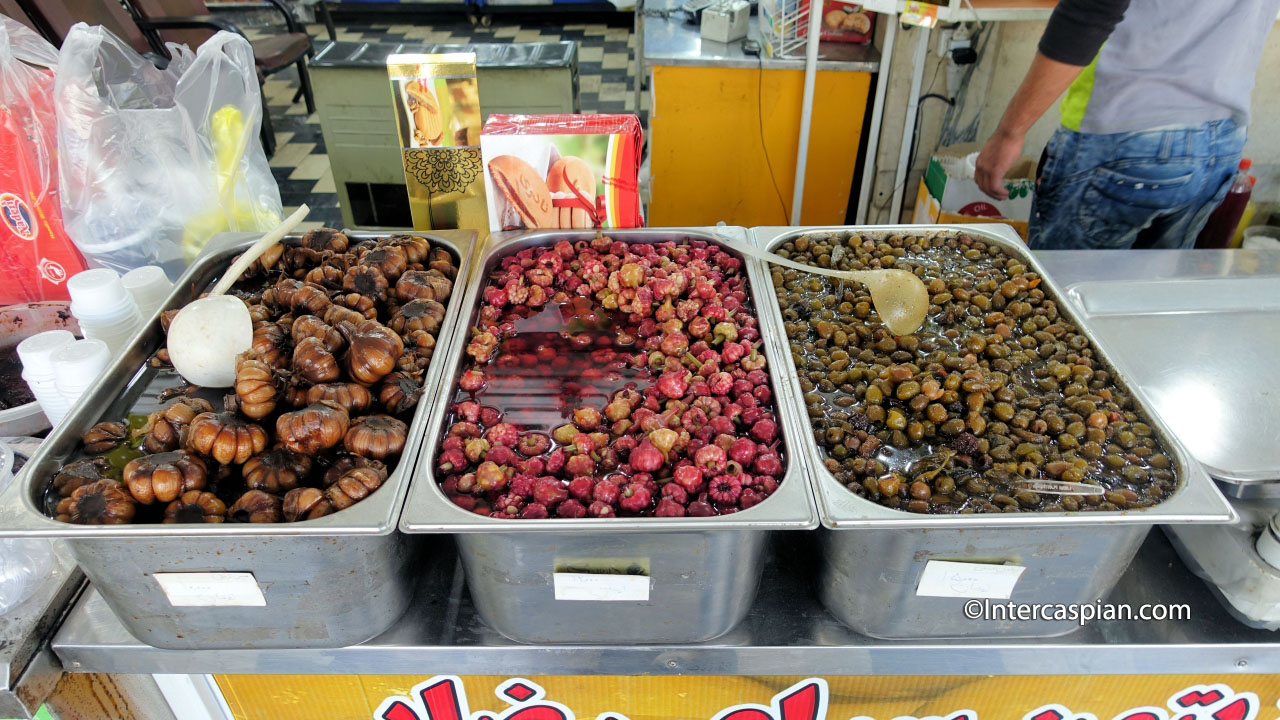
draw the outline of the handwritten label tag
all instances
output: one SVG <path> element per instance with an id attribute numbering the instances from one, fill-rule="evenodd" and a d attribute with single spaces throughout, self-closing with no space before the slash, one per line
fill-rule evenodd
<path id="1" fill-rule="evenodd" d="M 553 574 L 555 595 L 556 600 L 581 601 L 619 601 L 644 602 L 649 601 L 650 577 L 641 575 L 607 574 L 557 572 Z"/>
<path id="2" fill-rule="evenodd" d="M 155 573 L 154 576 L 172 605 L 176 607 L 261 607 L 266 605 L 265 597 L 253 574 L 249 572 L 186 572 L 182 573 Z"/>
<path id="3" fill-rule="evenodd" d="M 1009 599 L 1018 580 L 1025 570 L 1024 566 L 929 560 L 917 586 L 916 596 L 968 598 Z"/>

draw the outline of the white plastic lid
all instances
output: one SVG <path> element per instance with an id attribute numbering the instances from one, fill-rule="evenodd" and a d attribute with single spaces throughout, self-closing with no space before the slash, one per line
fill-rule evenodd
<path id="1" fill-rule="evenodd" d="M 127 272 L 122 278 L 122 283 L 125 289 L 133 293 L 143 291 L 149 295 L 154 294 L 158 289 L 170 289 L 172 285 L 162 267 L 151 265 L 133 269 Z"/>
<path id="2" fill-rule="evenodd" d="M 121 279 L 117 272 L 108 268 L 97 268 L 80 272 L 68 279 L 67 286 L 73 305 L 81 306 L 89 310 L 91 314 L 98 314 L 101 310 L 117 305 L 129 298 Z"/>
<path id="3" fill-rule="evenodd" d="M 55 351 L 51 359 L 56 375 L 55 381 L 59 387 L 63 387 L 64 381 L 77 387 L 97 377 L 109 364 L 111 355 L 108 344 L 101 340 L 87 339 L 77 341 Z"/>
<path id="4" fill-rule="evenodd" d="M 23 377 L 30 375 L 38 378 L 51 377 L 53 373 L 51 362 L 51 357 L 54 351 L 75 341 L 75 336 L 67 330 L 48 330 L 29 337 L 21 341 L 16 347 L 16 351 L 24 368 Z"/>

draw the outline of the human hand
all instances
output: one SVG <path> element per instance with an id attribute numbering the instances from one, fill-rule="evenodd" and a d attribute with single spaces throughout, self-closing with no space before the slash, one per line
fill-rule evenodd
<path id="1" fill-rule="evenodd" d="M 998 200 L 1005 200 L 1009 194 L 1003 183 L 1004 176 L 1020 157 L 1024 146 L 1024 136 L 1005 133 L 998 131 L 987 141 L 980 152 L 975 165 L 975 180 L 980 188 L 991 197 Z"/>

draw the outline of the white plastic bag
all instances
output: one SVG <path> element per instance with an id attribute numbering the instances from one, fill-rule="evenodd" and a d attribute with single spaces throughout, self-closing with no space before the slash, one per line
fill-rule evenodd
<path id="1" fill-rule="evenodd" d="M 234 33 L 218 32 L 193 53 L 185 46 L 169 45 L 174 60 L 162 71 L 103 28 L 79 23 L 72 27 L 61 48 L 55 88 L 64 223 L 70 236 L 85 256 L 120 271 L 157 263 L 174 279 L 216 232 L 264 230 L 275 226 L 282 216 L 281 199 L 258 138 L 262 108 L 252 49 L 248 42 Z"/>
<path id="2" fill-rule="evenodd" d="M 0 540 L 0 616 L 6 613 L 33 595 L 48 575 L 52 564 L 52 549 L 49 540 L 38 538 L 28 539 L 9 538 Z M 0 494 L 4 491 L 13 480 L 15 475 L 11 471 L 14 461 L 14 454 L 5 441 L 10 438 L 0 438 Z"/>

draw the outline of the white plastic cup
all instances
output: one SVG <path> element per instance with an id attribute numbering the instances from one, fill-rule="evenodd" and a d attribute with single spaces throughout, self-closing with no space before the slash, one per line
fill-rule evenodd
<path id="1" fill-rule="evenodd" d="M 75 341 L 75 336 L 67 330 L 49 330 L 27 337 L 18 343 L 16 350 L 18 356 L 23 365 L 23 378 L 29 381 L 35 380 L 52 379 L 55 374 L 51 364 L 52 354 L 58 349 Z"/>
<path id="2" fill-rule="evenodd" d="M 1263 529 L 1256 543 L 1256 550 L 1263 560 L 1273 568 L 1280 569 L 1280 513 L 1276 513 Z"/>
<path id="3" fill-rule="evenodd" d="M 162 267 L 151 265 L 132 269 L 122 277 L 122 284 L 133 298 L 143 318 L 149 318 L 160 306 L 171 291 L 173 286 Z"/>
<path id="4" fill-rule="evenodd" d="M 53 366 L 52 357 L 55 351 L 77 341 L 71 332 L 64 330 L 52 330 L 39 333 L 24 339 L 15 348 L 23 367 L 22 376 L 31 390 L 33 395 L 51 424 L 56 424 L 64 417 L 70 406 L 55 385 L 56 372 Z"/>
<path id="5" fill-rule="evenodd" d="M 106 342 L 94 339 L 84 339 L 60 348 L 53 353 L 52 360 L 56 375 L 55 382 L 58 391 L 70 406 L 74 406 L 84 392 L 93 385 L 110 363 L 111 350 Z"/>
<path id="6" fill-rule="evenodd" d="M 33 381 L 27 380 L 27 384 L 40 407 L 51 425 L 57 425 L 70 409 L 70 403 L 64 398 L 53 380 L 39 381 Z"/>
<path id="7" fill-rule="evenodd" d="M 1280 249 L 1280 227 L 1264 225 L 1260 226 L 1252 226 L 1245 229 L 1243 235 L 1242 247 L 1246 249 Z"/>
<path id="8" fill-rule="evenodd" d="M 108 268 L 98 268 L 81 271 L 68 280 L 67 287 L 72 303 L 72 312 L 78 317 L 99 317 L 113 314 L 114 309 L 127 301 L 129 296 L 117 272 Z"/>
<path id="9" fill-rule="evenodd" d="M 85 339 L 102 339 L 112 352 L 122 350 L 125 342 L 141 325 L 142 319 L 137 303 L 126 289 L 119 275 L 109 268 L 96 268 L 78 273 L 69 279 L 67 286 L 71 299 L 70 310 L 77 319 Z"/>

